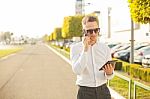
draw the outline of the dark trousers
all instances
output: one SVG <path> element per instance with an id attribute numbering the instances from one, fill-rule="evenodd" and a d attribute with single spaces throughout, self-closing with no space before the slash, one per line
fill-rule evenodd
<path id="1" fill-rule="evenodd" d="M 111 99 L 110 91 L 109 90 L 106 84 L 104 84 L 98 87 L 93 87 L 79 86 L 78 94 L 77 95 L 77 99 Z"/>

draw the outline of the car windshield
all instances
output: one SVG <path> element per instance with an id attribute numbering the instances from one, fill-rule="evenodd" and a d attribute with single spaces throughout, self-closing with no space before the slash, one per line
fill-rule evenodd
<path id="1" fill-rule="evenodd" d="M 150 50 L 150 46 L 146 46 L 140 49 L 138 50 L 142 51 L 146 50 Z"/>

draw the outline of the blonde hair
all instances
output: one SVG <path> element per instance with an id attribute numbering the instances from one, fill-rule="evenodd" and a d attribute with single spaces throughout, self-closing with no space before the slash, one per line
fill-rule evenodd
<path id="1" fill-rule="evenodd" d="M 95 16 L 85 16 L 82 20 L 82 26 L 84 27 L 85 26 L 87 22 L 92 22 L 96 21 L 99 27 L 99 22 L 97 17 Z"/>

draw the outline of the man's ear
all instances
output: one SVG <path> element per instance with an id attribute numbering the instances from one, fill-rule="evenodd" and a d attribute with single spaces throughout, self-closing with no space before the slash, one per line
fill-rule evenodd
<path id="1" fill-rule="evenodd" d="M 82 32 L 85 33 L 86 32 L 85 29 L 82 29 Z"/>

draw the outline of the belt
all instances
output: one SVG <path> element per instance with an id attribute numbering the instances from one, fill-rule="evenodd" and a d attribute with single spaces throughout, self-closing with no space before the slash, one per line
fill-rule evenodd
<path id="1" fill-rule="evenodd" d="M 106 84 L 106 83 L 102 85 L 97 87 L 94 87 L 82 86 L 79 85 L 80 88 L 83 88 L 88 90 L 89 89 L 103 89 L 105 86 L 105 89 L 107 85 Z"/>

